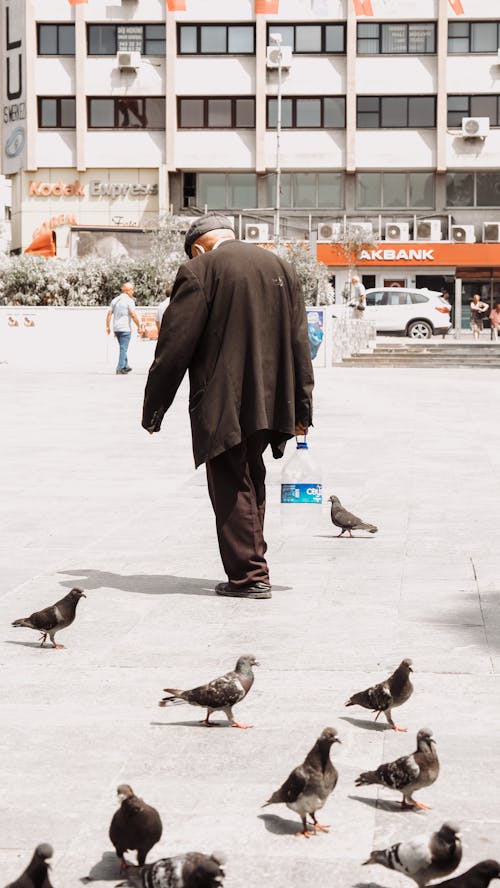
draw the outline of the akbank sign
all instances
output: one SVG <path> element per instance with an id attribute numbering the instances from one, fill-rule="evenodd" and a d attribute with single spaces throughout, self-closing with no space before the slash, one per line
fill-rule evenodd
<path id="1" fill-rule="evenodd" d="M 25 93 L 26 82 L 25 61 L 25 0 L 1 0 L 2 29 L 2 50 L 1 54 L 2 76 L 2 173 L 13 174 L 25 168 L 26 152 L 26 116 Z"/>
<path id="2" fill-rule="evenodd" d="M 434 249 L 375 249 L 373 250 L 362 250 L 359 259 L 363 261 L 375 262 L 379 261 L 394 262 L 402 261 L 429 262 L 434 262 Z"/>

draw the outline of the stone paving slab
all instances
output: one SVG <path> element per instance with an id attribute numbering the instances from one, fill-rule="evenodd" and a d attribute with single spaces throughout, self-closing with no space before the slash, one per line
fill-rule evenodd
<path id="1" fill-rule="evenodd" d="M 0 733 L 0 775 L 4 804 L 0 865 L 4 882 L 18 875 L 38 841 L 54 844 L 54 888 L 74 888 L 89 874 L 97 888 L 119 882 L 116 861 L 107 837 L 118 782 L 128 782 L 163 814 L 164 834 L 150 859 L 190 849 L 226 852 L 227 888 L 329 885 L 396 888 L 408 880 L 379 867 L 361 867 L 371 850 L 437 827 L 447 818 L 460 822 L 464 838 L 464 869 L 483 857 L 500 857 L 498 793 L 499 764 L 500 566 L 494 539 L 500 504 L 491 479 L 500 460 L 492 404 L 496 370 L 318 370 L 312 451 L 322 471 L 326 495 L 335 491 L 355 512 L 380 525 L 378 536 L 337 540 L 325 507 L 317 527 L 289 534 L 282 525 L 279 506 L 280 462 L 269 461 L 267 533 L 275 592 L 271 602 L 220 600 L 211 592 L 221 570 L 203 470 L 193 471 L 184 384 L 160 435 L 150 438 L 138 427 L 147 353 L 130 378 L 114 377 L 111 349 L 107 364 L 95 362 L 84 371 L 51 355 L 51 371 L 12 363 L 0 367 L 2 521 L 0 615 L 4 631 L 0 648 L 3 729 Z M 259 808 L 304 755 L 327 723 L 336 726 L 343 743 L 333 749 L 340 782 L 320 818 L 332 825 L 331 834 L 308 840 L 294 838 L 299 820 L 284 807 Z M 251 694 L 238 708 L 238 717 L 256 726 L 245 733 L 223 726 L 208 730 L 196 724 L 201 714 L 190 707 L 157 708 L 163 686 L 192 686 L 224 672 L 246 650 L 256 654 L 261 662 Z M 442 765 L 439 781 L 419 795 L 433 811 L 402 812 L 398 793 L 353 785 L 359 773 L 414 749 L 416 731 L 425 725 L 434 729 Z M 405 655 L 413 657 L 415 693 L 396 718 L 409 732 L 398 735 L 359 707 L 343 708 L 348 695 L 386 676 Z M 87 590 L 73 625 L 60 636 L 65 651 L 40 650 L 33 631 L 10 628 L 10 621 L 58 599 L 75 584 Z"/>

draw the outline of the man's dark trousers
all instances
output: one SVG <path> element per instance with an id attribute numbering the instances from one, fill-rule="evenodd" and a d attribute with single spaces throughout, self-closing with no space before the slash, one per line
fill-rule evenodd
<path id="1" fill-rule="evenodd" d="M 216 525 L 220 552 L 225 571 L 232 587 L 243 588 L 258 582 L 269 583 L 269 571 L 265 556 L 267 547 L 263 534 L 265 510 L 265 482 L 266 470 L 263 458 L 264 451 L 269 444 L 270 434 L 268 430 L 262 430 L 253 434 L 236 446 L 207 461 L 206 466 L 209 493 L 216 518 Z"/>

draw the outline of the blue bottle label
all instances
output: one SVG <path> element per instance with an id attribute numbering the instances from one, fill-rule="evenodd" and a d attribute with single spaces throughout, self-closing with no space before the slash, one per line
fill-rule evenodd
<path id="1" fill-rule="evenodd" d="M 307 484 L 299 483 L 297 484 L 281 484 L 281 503 L 307 503 L 322 504 L 322 484 Z"/>

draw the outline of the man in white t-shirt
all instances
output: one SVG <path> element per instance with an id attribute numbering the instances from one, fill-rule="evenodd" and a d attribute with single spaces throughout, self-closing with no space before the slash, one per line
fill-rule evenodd
<path id="1" fill-rule="evenodd" d="M 111 318 L 113 318 L 113 332 L 119 344 L 119 356 L 116 375 L 126 375 L 133 369 L 128 366 L 127 352 L 131 336 L 131 319 L 141 331 L 141 322 L 135 310 L 135 303 L 133 297 L 134 285 L 131 281 L 123 284 L 121 293 L 112 299 L 106 318 L 106 333 L 110 335 L 110 328 Z"/>

